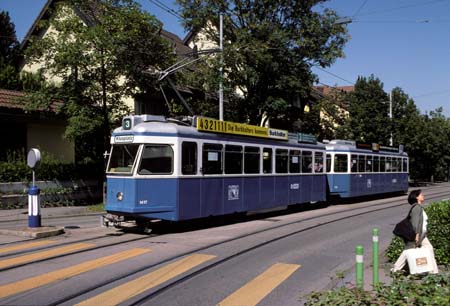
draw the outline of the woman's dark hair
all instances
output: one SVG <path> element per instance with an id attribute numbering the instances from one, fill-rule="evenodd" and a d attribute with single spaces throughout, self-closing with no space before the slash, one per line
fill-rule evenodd
<path id="1" fill-rule="evenodd" d="M 417 198 L 421 193 L 422 192 L 419 188 L 418 190 L 415 190 L 411 191 L 408 197 L 408 203 L 412 205 L 413 204 L 417 203 Z"/>

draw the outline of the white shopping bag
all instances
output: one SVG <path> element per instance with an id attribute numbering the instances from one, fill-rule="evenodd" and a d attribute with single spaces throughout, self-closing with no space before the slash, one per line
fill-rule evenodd
<path id="1" fill-rule="evenodd" d="M 411 274 L 417 274 L 424 273 L 432 271 L 431 256 L 430 252 L 427 248 L 422 247 L 416 248 L 406 250 L 406 255 L 409 268 Z"/>

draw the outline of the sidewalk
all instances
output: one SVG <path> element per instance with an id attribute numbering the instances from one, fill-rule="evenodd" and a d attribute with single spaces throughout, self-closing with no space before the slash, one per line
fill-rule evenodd
<path id="1" fill-rule="evenodd" d="M 30 228 L 23 225 L 25 221 L 27 225 L 28 215 L 28 209 L 13 209 L 11 210 L 0 210 L 0 224 L 3 222 L 9 222 L 20 221 L 19 224 L 12 225 L 5 229 L 0 229 L 0 235 L 17 236 L 21 237 L 40 238 L 58 235 L 64 233 L 64 229 L 61 227 L 46 227 L 44 226 L 36 228 Z M 67 207 L 55 207 L 41 208 L 41 219 L 43 224 L 45 224 L 45 219 L 59 218 L 71 216 L 100 215 L 98 216 L 105 214 L 101 212 L 93 212 L 89 211 L 88 207 L 82 206 L 71 206 Z"/>
<path id="2" fill-rule="evenodd" d="M 378 283 L 387 285 L 391 284 L 392 280 L 390 273 L 391 263 L 387 262 L 387 259 L 380 255 L 379 261 L 378 274 Z M 355 265 L 350 269 L 344 272 L 344 276 L 342 280 L 335 287 L 343 286 L 356 287 L 356 262 Z M 364 262 L 364 290 L 369 291 L 373 289 L 373 272 L 371 258 L 369 262 Z"/>
<path id="3" fill-rule="evenodd" d="M 105 213 L 99 212 L 90 212 L 87 206 L 69 206 L 65 207 L 55 207 L 41 208 L 41 219 L 54 218 L 68 216 L 96 215 L 100 215 Z M 5 221 L 28 220 L 28 209 L 24 208 L 25 209 L 20 209 L 0 210 L 0 222 Z"/>

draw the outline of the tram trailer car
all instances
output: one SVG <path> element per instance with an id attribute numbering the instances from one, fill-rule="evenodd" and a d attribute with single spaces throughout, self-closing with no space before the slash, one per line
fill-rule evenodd
<path id="1" fill-rule="evenodd" d="M 106 210 L 109 214 L 109 221 L 127 221 L 134 220 L 139 225 L 154 219 L 178 221 L 243 212 L 271 209 L 281 206 L 326 200 L 325 146 L 321 144 L 305 144 L 292 139 L 278 140 L 200 131 L 195 124 L 189 125 L 159 116 L 141 115 L 124 118 L 122 127 L 115 129 L 111 138 L 112 147 L 107 167 L 107 183 Z"/>
<path id="2" fill-rule="evenodd" d="M 400 192 L 407 193 L 408 189 L 408 180 L 409 166 L 407 153 L 403 151 L 402 146 L 397 148 L 382 146 L 375 144 L 365 144 L 352 141 L 340 140 L 334 140 L 326 145 L 327 155 L 327 169 L 328 191 L 331 196 L 338 196 L 343 198 L 364 196 L 385 193 L 393 193 Z"/>

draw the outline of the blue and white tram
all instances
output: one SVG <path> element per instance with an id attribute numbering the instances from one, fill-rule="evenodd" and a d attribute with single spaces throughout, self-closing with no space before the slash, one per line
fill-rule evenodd
<path id="1" fill-rule="evenodd" d="M 344 198 L 370 195 L 375 194 L 401 192 L 407 193 L 408 187 L 408 155 L 401 148 L 386 147 L 375 144 L 366 144 L 343 140 L 334 140 L 326 145 L 327 155 L 327 170 L 328 190 L 330 195 L 336 195 Z"/>
<path id="2" fill-rule="evenodd" d="M 294 204 L 326 200 L 325 146 L 321 144 L 306 144 L 290 139 L 286 136 L 284 140 L 236 135 L 216 132 L 227 122 L 209 119 L 209 132 L 199 128 L 197 119 L 192 126 L 157 116 L 142 115 L 124 118 L 122 127 L 115 129 L 111 138 L 112 147 L 107 167 L 107 184 L 106 211 L 113 216 L 125 220 L 134 220 L 138 223 L 152 219 L 176 221 L 267 209 Z M 258 130 L 254 136 L 261 136 L 265 128 L 246 125 L 240 125 L 239 129 L 243 131 Z M 273 134 L 275 139 L 280 130 L 276 130 Z"/>

